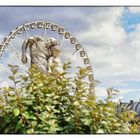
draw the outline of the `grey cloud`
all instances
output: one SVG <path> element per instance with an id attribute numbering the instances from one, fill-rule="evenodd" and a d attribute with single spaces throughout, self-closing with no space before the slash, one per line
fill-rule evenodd
<path id="1" fill-rule="evenodd" d="M 87 27 L 88 28 L 87 22 L 86 22 L 88 18 L 88 14 L 90 14 L 97 11 L 96 10 L 99 8 L 91 7 L 90 8 L 84 7 L 0 7 L 0 32 L 8 32 L 10 31 L 19 25 L 25 23 L 29 21 L 40 20 L 46 20 L 58 23 L 58 24 L 62 25 L 70 30 L 70 31 L 75 32 L 83 29 L 84 31 Z"/>

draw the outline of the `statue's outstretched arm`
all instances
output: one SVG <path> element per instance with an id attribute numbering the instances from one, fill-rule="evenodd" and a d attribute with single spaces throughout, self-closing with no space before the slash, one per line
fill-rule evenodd
<path id="1" fill-rule="evenodd" d="M 24 41 L 22 45 L 22 61 L 24 65 L 25 63 L 26 65 L 27 61 L 26 51 L 29 44 L 29 39 L 28 39 Z"/>

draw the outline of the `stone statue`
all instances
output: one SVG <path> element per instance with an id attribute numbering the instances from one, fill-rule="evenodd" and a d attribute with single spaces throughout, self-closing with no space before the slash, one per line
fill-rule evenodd
<path id="1" fill-rule="evenodd" d="M 26 64 L 28 60 L 26 55 L 26 51 L 28 47 L 30 50 L 31 65 L 34 64 L 42 71 L 45 73 L 52 72 L 54 72 L 50 68 L 54 66 L 54 70 L 61 73 L 62 71 L 63 73 L 60 57 L 60 49 L 58 45 L 58 41 L 54 38 L 48 38 L 48 40 L 47 41 L 43 39 L 44 38 L 37 36 L 33 36 L 35 37 L 30 37 L 30 38 L 25 40 L 22 45 L 22 60 L 23 64 Z"/>
<path id="2" fill-rule="evenodd" d="M 60 48 L 57 44 L 56 46 L 52 47 L 51 50 L 52 56 L 48 59 L 49 71 L 50 72 L 57 73 L 55 72 L 63 73 L 64 71 L 63 72 L 63 67 L 61 63 L 60 56 L 60 51 L 61 53 Z"/>
<path id="3" fill-rule="evenodd" d="M 53 38 L 49 38 L 46 42 L 42 37 L 36 36 L 34 37 L 30 37 L 30 38 L 25 40 L 22 45 L 22 60 L 23 64 L 26 64 L 28 60 L 27 58 L 26 51 L 28 47 L 30 51 L 31 66 L 33 64 L 34 64 L 41 70 L 46 73 L 48 73 L 49 68 L 48 64 L 48 60 L 51 56 L 52 55 L 50 49 L 52 47 L 58 44 L 57 40 Z"/>

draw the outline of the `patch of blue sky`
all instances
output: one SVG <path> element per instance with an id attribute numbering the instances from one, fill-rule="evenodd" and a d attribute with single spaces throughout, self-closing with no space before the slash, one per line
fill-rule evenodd
<path id="1" fill-rule="evenodd" d="M 130 102 L 128 101 L 133 100 L 137 102 L 138 101 L 140 101 L 140 91 L 136 91 L 134 88 L 134 92 L 131 91 L 124 94 L 121 94 L 121 89 L 120 92 L 113 97 L 112 98 L 114 99 L 121 96 L 122 99 L 120 100 L 123 102 Z M 101 96 L 97 96 L 99 100 L 100 99 L 103 100 L 107 98 L 107 92 L 105 93 L 106 95 Z"/>
<path id="2" fill-rule="evenodd" d="M 140 98 L 140 88 L 139 84 L 140 86 L 140 81 L 127 81 L 123 82 L 124 83 L 118 85 L 112 86 L 113 88 L 119 90 L 118 96 L 123 96 L 123 101 L 125 102 L 129 102 L 131 100 L 138 101 Z M 105 89 L 109 88 L 111 87 L 106 86 L 108 85 L 103 84 L 99 84 L 98 87 L 101 87 Z M 106 93 L 103 94 L 107 94 L 106 95 L 100 96 L 98 97 L 101 99 L 105 99 L 107 95 L 108 94 Z M 128 90 L 125 94 L 122 94 L 125 89 Z M 129 90 L 130 88 L 130 92 Z"/>
<path id="3" fill-rule="evenodd" d="M 123 27 L 124 27 L 127 32 L 130 32 L 135 30 L 135 26 L 138 24 L 140 24 L 140 13 L 134 13 L 130 11 L 126 6 L 125 8 L 121 19 Z"/>
<path id="4" fill-rule="evenodd" d="M 121 89 L 119 90 L 126 88 L 132 89 L 132 88 L 136 89 L 140 89 L 140 81 L 127 81 L 123 82 L 121 84 L 117 85 L 115 85 L 116 90 L 117 89 Z"/>
<path id="5" fill-rule="evenodd" d="M 140 101 L 140 92 L 138 91 L 137 91 L 134 93 L 130 92 L 126 94 L 123 94 L 124 99 L 123 97 L 122 102 L 130 102 L 128 101 L 133 100 L 137 102 Z"/>

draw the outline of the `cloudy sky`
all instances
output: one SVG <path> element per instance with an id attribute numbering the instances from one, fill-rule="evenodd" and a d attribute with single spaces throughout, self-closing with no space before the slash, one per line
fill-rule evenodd
<path id="1" fill-rule="evenodd" d="M 2 40 L 3 36 L 6 36 L 12 30 L 17 27 L 17 26 L 30 21 L 40 20 L 51 21 L 63 26 L 73 34 L 84 47 L 88 55 L 92 65 L 94 69 L 94 74 L 95 78 L 101 82 L 96 88 L 97 96 L 102 97 L 106 96 L 105 88 L 113 87 L 121 92 L 119 94 L 123 101 L 128 101 L 131 99 L 138 101 L 140 98 L 140 7 L 0 7 L 0 39 Z M 1 75 L 2 78 L 2 72 Z M 1 82 L 2 85 L 2 79 Z"/>

